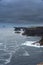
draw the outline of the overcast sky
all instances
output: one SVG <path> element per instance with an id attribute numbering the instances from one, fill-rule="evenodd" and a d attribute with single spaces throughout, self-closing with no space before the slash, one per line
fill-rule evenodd
<path id="1" fill-rule="evenodd" d="M 0 0 L 0 22 L 8 22 L 21 23 L 43 23 L 43 0 Z"/>

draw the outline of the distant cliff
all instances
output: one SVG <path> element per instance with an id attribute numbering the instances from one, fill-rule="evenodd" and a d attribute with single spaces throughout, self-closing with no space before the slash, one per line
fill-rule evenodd
<path id="1" fill-rule="evenodd" d="M 14 27 L 16 32 L 22 31 L 21 30 L 21 28 L 24 32 L 23 31 L 22 35 L 31 36 L 41 36 L 42 37 L 40 41 L 39 40 L 40 45 L 43 45 L 43 27 L 30 27 L 32 28 L 26 27 Z"/>
<path id="2" fill-rule="evenodd" d="M 23 35 L 32 36 L 43 36 L 43 27 L 33 27 L 31 28 L 26 28 L 24 31 Z"/>
<path id="3" fill-rule="evenodd" d="M 35 27 L 31 28 L 27 28 L 23 31 L 25 32 L 21 34 L 23 35 L 32 36 L 41 36 L 42 37 L 40 41 L 39 40 L 40 45 L 43 45 L 43 27 Z"/>

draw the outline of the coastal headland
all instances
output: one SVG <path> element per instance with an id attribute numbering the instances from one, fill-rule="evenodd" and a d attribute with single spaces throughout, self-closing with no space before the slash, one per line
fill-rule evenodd
<path id="1" fill-rule="evenodd" d="M 14 27 L 14 32 L 15 30 L 18 34 L 22 29 L 23 31 L 22 35 L 23 35 L 26 36 L 24 35 L 29 36 L 41 36 L 41 40 L 39 41 L 40 45 L 43 45 L 43 27 Z"/>

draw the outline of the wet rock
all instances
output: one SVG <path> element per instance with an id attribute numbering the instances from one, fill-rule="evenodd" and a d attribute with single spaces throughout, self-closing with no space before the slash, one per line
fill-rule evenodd
<path id="1" fill-rule="evenodd" d="M 43 46 L 43 36 L 39 42 L 41 46 L 42 44 Z"/>

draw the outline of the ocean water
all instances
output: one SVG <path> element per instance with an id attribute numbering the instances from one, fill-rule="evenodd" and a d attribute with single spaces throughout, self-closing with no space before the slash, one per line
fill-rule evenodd
<path id="1" fill-rule="evenodd" d="M 41 37 L 34 36 L 33 38 L 32 36 L 24 36 L 22 35 L 22 30 L 20 34 L 15 33 L 13 26 L 15 26 L 13 24 L 2 24 L 0 25 L 0 65 L 37 65 L 38 63 L 43 62 L 43 46 L 40 46 L 39 43 L 36 45 L 31 44 L 33 43 L 40 40 L 41 39 Z M 16 26 L 16 25 L 15 25 Z"/>

